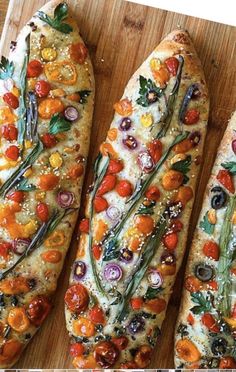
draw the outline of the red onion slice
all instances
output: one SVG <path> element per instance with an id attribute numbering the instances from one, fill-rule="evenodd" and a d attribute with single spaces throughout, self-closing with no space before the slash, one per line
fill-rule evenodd
<path id="1" fill-rule="evenodd" d="M 64 111 L 64 115 L 65 119 L 72 122 L 78 120 L 80 115 L 79 114 L 78 110 L 73 106 L 68 106 Z"/>
<path id="2" fill-rule="evenodd" d="M 79 280 L 80 280 L 85 276 L 87 269 L 85 263 L 82 261 L 76 261 L 74 265 L 74 273 L 73 275 L 74 279 Z"/>
<path id="3" fill-rule="evenodd" d="M 106 213 L 108 217 L 109 218 L 113 221 L 115 221 L 119 219 L 121 215 L 121 211 L 115 206 L 111 205 L 106 211 Z"/>
<path id="4" fill-rule="evenodd" d="M 111 281 L 119 281 L 121 279 L 122 275 L 122 270 L 120 266 L 116 264 L 112 263 L 105 265 L 104 274 L 104 276 L 106 280 Z"/>
<path id="5" fill-rule="evenodd" d="M 152 288 L 160 288 L 163 283 L 163 279 L 159 271 L 154 269 L 153 269 L 149 271 L 147 278 L 149 283 Z"/>
<path id="6" fill-rule="evenodd" d="M 15 254 L 20 255 L 22 255 L 31 243 L 31 239 L 26 239 L 16 238 L 18 239 L 14 239 L 13 243 L 13 247 L 12 248 Z"/>
<path id="7" fill-rule="evenodd" d="M 236 153 L 236 140 L 235 138 L 232 142 L 232 149 L 235 155 Z"/>
<path id="8" fill-rule="evenodd" d="M 73 203 L 75 198 L 73 193 L 68 191 L 60 191 L 57 196 L 57 201 L 61 208 L 66 208 L 70 207 Z"/>
<path id="9" fill-rule="evenodd" d="M 146 173 L 147 173 L 151 172 L 154 166 L 153 160 L 151 156 L 148 151 L 143 151 L 139 153 L 138 158 L 138 164 L 141 169 Z"/>

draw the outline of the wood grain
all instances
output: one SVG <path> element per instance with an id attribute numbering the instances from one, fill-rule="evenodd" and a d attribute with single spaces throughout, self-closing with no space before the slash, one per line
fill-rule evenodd
<path id="1" fill-rule="evenodd" d="M 122 0 L 71 0 L 69 2 L 78 22 L 83 37 L 89 49 L 94 67 L 96 82 L 96 100 L 89 160 L 83 195 L 83 204 L 85 199 L 85 191 L 91 179 L 91 165 L 94 158 L 109 126 L 113 115 L 113 103 L 120 97 L 127 82 L 132 74 L 166 34 L 179 26 L 187 29 L 192 38 L 204 68 L 209 87 L 211 100 L 211 111 L 203 164 L 203 169 L 196 195 L 196 200 L 192 215 L 188 241 L 189 248 L 201 205 L 204 189 L 208 179 L 218 145 L 231 114 L 236 109 L 236 28 L 191 17 L 126 2 Z M 69 339 L 65 328 L 63 299 L 67 286 L 70 269 L 75 255 L 77 242 L 75 236 L 66 260 L 65 266 L 60 278 L 55 298 L 55 305 L 53 310 L 44 325 L 32 341 L 17 364 L 16 368 L 71 368 L 71 362 L 68 352 Z M 153 356 L 152 368 L 173 368 L 173 340 L 174 330 L 181 294 L 181 289 L 184 270 L 184 264 L 178 276 L 168 308 L 167 316 L 162 329 L 162 334 Z M 10 0 L 8 11 L 2 36 L 2 53 L 7 55 L 10 41 L 15 39 L 18 32 L 36 10 L 47 1 L 43 0 L 32 1 L 27 0 Z M 0 12 L 5 10 L 7 1 L 0 0 Z M 0 25 L 3 20 L 1 12 Z"/>

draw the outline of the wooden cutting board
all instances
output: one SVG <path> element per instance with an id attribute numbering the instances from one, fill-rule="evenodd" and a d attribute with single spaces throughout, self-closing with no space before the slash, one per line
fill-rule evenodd
<path id="1" fill-rule="evenodd" d="M 201 206 L 204 189 L 208 179 L 218 145 L 231 114 L 236 108 L 236 28 L 199 19 L 119 0 L 70 0 L 69 3 L 77 19 L 83 37 L 89 49 L 94 67 L 96 82 L 96 92 L 95 109 L 89 159 L 83 196 L 83 204 L 85 199 L 85 191 L 91 179 L 91 166 L 94 158 L 110 124 L 113 114 L 113 103 L 119 99 L 127 82 L 132 74 L 166 34 L 178 27 L 186 28 L 190 33 L 204 68 L 210 92 L 211 102 L 211 110 L 204 158 L 202 175 L 199 180 L 199 185 L 196 195 L 196 200 L 192 215 L 188 244 L 188 249 Z M 47 320 L 27 348 L 16 366 L 18 368 L 72 368 L 71 360 L 68 354 L 69 339 L 65 327 L 63 298 L 67 287 L 70 269 L 75 255 L 77 243 L 75 234 L 71 247 L 67 256 L 64 269 L 61 275 L 55 297 L 55 306 Z M 167 316 L 162 329 L 162 335 L 153 355 L 152 368 L 173 368 L 173 342 L 174 328 L 180 301 L 184 269 L 184 264 L 178 276 L 171 300 L 168 307 Z M 15 39 L 20 29 L 30 18 L 36 10 L 46 3 L 46 0 L 10 0 L 1 41 L 3 55 L 7 55 L 10 41 Z M 7 0 L 0 0 L 0 12 L 7 4 Z M 3 16 L 1 11 L 0 22 L 3 22 Z"/>

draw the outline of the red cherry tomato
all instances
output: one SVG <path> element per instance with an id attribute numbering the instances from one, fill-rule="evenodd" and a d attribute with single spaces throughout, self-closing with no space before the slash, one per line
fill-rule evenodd
<path id="1" fill-rule="evenodd" d="M 175 250 L 176 247 L 178 243 L 178 237 L 177 233 L 173 232 L 168 234 L 163 237 L 163 242 L 165 246 L 168 250 Z"/>
<path id="2" fill-rule="evenodd" d="M 82 284 L 78 283 L 69 288 L 66 293 L 65 296 L 65 302 L 68 308 L 73 312 L 79 313 L 86 310 L 88 306 L 89 302 L 89 297 L 87 289 L 82 285 Z"/>
<path id="3" fill-rule="evenodd" d="M 79 228 L 80 232 L 88 233 L 89 231 L 89 219 L 87 218 L 83 218 L 85 219 L 82 219 L 79 225 Z"/>
<path id="4" fill-rule="evenodd" d="M 236 369 L 236 361 L 233 357 L 229 356 L 225 356 L 227 357 L 223 357 L 220 361 L 219 365 L 219 369 L 234 369 L 232 370 Z"/>
<path id="5" fill-rule="evenodd" d="M 39 203 L 36 207 L 36 214 L 39 219 L 43 222 L 46 222 L 48 220 L 49 214 L 49 210 L 47 204 L 40 202 L 42 203 Z"/>
<path id="6" fill-rule="evenodd" d="M 104 324 L 105 322 L 105 318 L 103 310 L 97 305 L 94 305 L 89 311 L 89 317 L 92 322 L 96 324 Z"/>
<path id="7" fill-rule="evenodd" d="M 145 193 L 146 198 L 150 199 L 148 200 L 158 201 L 158 200 L 160 197 L 160 193 L 159 189 L 155 186 L 150 186 Z"/>
<path id="8" fill-rule="evenodd" d="M 1 242 L 0 245 L 0 256 L 4 258 L 5 259 L 9 258 L 8 257 L 9 252 L 12 248 L 12 244 L 8 242 Z"/>
<path id="9" fill-rule="evenodd" d="M 77 63 L 82 64 L 84 63 L 87 57 L 88 52 L 87 49 L 83 43 L 77 42 L 79 43 L 72 43 L 69 50 L 70 56 L 73 61 Z"/>
<path id="10" fill-rule="evenodd" d="M 106 174 L 102 181 L 99 187 L 97 192 L 97 196 L 101 196 L 106 193 L 113 190 L 115 188 L 116 182 L 116 176 L 111 174 L 108 174 L 107 176 Z"/>
<path id="11" fill-rule="evenodd" d="M 42 80 L 40 80 L 36 83 L 35 87 L 35 91 L 38 97 L 46 97 L 49 93 L 51 89 L 51 88 L 50 84 L 46 81 Z"/>
<path id="12" fill-rule="evenodd" d="M 116 345 L 116 346 L 119 350 L 123 350 L 127 348 L 129 341 L 127 337 L 123 336 L 116 338 L 112 338 L 112 343 Z"/>
<path id="13" fill-rule="evenodd" d="M 51 134 L 47 133 L 46 133 L 42 135 L 41 139 L 43 143 L 46 148 L 50 148 L 54 147 L 57 143 L 57 140 L 55 136 Z"/>
<path id="14" fill-rule="evenodd" d="M 80 343 L 75 343 L 71 345 L 70 346 L 70 355 L 74 357 L 81 356 L 82 356 L 85 350 L 85 347 Z"/>
<path id="15" fill-rule="evenodd" d="M 120 172 L 124 167 L 123 162 L 119 160 L 114 159 L 110 159 L 109 165 L 108 167 L 107 174 L 115 174 Z"/>
<path id="16" fill-rule="evenodd" d="M 100 196 L 96 196 L 94 199 L 94 208 L 97 213 L 99 213 L 107 209 L 109 205 L 108 204 L 107 200 L 104 198 Z"/>
<path id="17" fill-rule="evenodd" d="M 173 219 L 175 220 L 172 220 L 170 228 L 171 232 L 179 232 L 181 231 L 183 227 L 183 223 L 179 220 L 177 219 Z"/>
<path id="18" fill-rule="evenodd" d="M 112 342 L 106 341 L 102 341 L 96 345 L 94 352 L 94 356 L 97 363 L 102 369 L 105 368 L 109 368 L 113 366 L 115 364 L 119 357 L 119 351 L 117 347 Z"/>
<path id="19" fill-rule="evenodd" d="M 155 164 L 159 161 L 162 155 L 162 144 L 160 140 L 154 140 L 148 144 L 147 147 L 150 154 Z"/>
<path id="20" fill-rule="evenodd" d="M 230 192 L 234 195 L 235 189 L 233 178 L 231 174 L 228 170 L 224 169 L 221 169 L 218 173 L 217 177 L 216 177 L 219 182 Z"/>
<path id="21" fill-rule="evenodd" d="M 200 114 L 198 110 L 194 109 L 188 109 L 190 110 L 186 111 L 184 119 L 184 123 L 188 125 L 196 124 L 199 120 Z"/>
<path id="22" fill-rule="evenodd" d="M 43 66 L 40 61 L 36 60 L 32 60 L 28 63 L 27 70 L 27 77 L 30 78 L 34 78 L 39 76 L 43 71 Z"/>
<path id="23" fill-rule="evenodd" d="M 116 188 L 117 193 L 122 197 L 127 197 L 131 195 L 133 191 L 133 189 L 132 185 L 129 181 L 125 180 L 119 180 L 117 184 L 115 190 Z"/>
<path id="24" fill-rule="evenodd" d="M 16 161 L 18 159 L 19 155 L 19 148 L 17 146 L 13 145 L 10 146 L 6 149 L 5 154 L 10 160 Z"/>
<path id="25" fill-rule="evenodd" d="M 99 245 L 94 245 L 92 248 L 93 255 L 96 260 L 99 260 L 101 256 L 102 250 L 101 246 Z"/>
<path id="26" fill-rule="evenodd" d="M 169 72 L 174 76 L 176 76 L 178 69 L 179 63 L 178 59 L 174 57 L 169 57 L 171 58 L 167 58 L 164 63 L 165 63 L 166 66 Z"/>
<path id="27" fill-rule="evenodd" d="M 16 127 L 14 126 L 16 125 L 10 124 L 8 125 L 4 125 L 2 128 L 2 135 L 5 139 L 9 141 L 13 141 L 17 139 L 18 135 L 18 131 Z"/>
<path id="28" fill-rule="evenodd" d="M 4 102 L 8 104 L 11 108 L 16 109 L 19 107 L 19 102 L 18 98 L 12 93 L 10 92 L 3 94 L 3 98 Z"/>
<path id="29" fill-rule="evenodd" d="M 27 310 L 27 314 L 29 319 L 30 319 L 31 323 L 38 327 L 39 326 L 41 325 L 44 320 L 47 316 L 51 308 L 51 305 L 49 301 L 46 297 L 42 296 L 36 296 L 30 303 Z"/>
<path id="30" fill-rule="evenodd" d="M 201 320 L 204 326 L 206 326 L 211 332 L 215 333 L 219 333 L 220 331 L 219 327 L 216 322 L 216 321 L 212 315 L 208 313 L 204 313 L 206 314 L 202 315 Z"/>
<path id="31" fill-rule="evenodd" d="M 212 241 L 208 241 L 204 244 L 203 248 L 203 252 L 205 255 L 206 256 L 215 260 L 218 261 L 219 259 L 220 252 L 219 251 L 219 246 L 216 242 Z"/>
<path id="32" fill-rule="evenodd" d="M 143 306 L 143 299 L 140 297 L 135 297 L 137 298 L 132 298 L 130 301 L 131 307 L 135 310 L 140 310 Z"/>
<path id="33" fill-rule="evenodd" d="M 22 203 L 24 199 L 24 192 L 19 190 L 15 190 L 17 191 L 10 191 L 7 195 L 7 197 L 8 199 L 18 203 Z"/>

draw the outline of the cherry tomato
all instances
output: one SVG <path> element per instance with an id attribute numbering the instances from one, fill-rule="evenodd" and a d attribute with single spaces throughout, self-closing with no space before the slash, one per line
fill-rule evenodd
<path id="1" fill-rule="evenodd" d="M 190 325 L 192 325 L 196 322 L 195 321 L 193 316 L 190 312 L 187 317 L 187 320 Z"/>
<path id="2" fill-rule="evenodd" d="M 96 260 L 99 260 L 101 256 L 102 251 L 102 247 L 99 245 L 94 245 L 92 248 L 93 255 Z"/>
<path id="3" fill-rule="evenodd" d="M 215 260 L 218 261 L 219 259 L 220 252 L 219 251 L 219 246 L 216 242 L 212 241 L 208 241 L 204 244 L 203 248 L 203 252 L 205 255 L 206 256 Z"/>
<path id="4" fill-rule="evenodd" d="M 59 177 L 52 173 L 48 173 L 50 174 L 46 174 L 39 176 L 39 180 L 38 185 L 40 189 L 45 191 L 52 190 L 57 186 L 59 181 Z"/>
<path id="5" fill-rule="evenodd" d="M 42 135 L 41 139 L 43 143 L 46 148 L 50 148 L 54 147 L 57 143 L 57 140 L 55 136 L 51 134 L 47 133 L 46 133 Z"/>
<path id="6" fill-rule="evenodd" d="M 233 194 L 235 192 L 235 188 L 233 178 L 229 171 L 225 169 L 223 169 L 219 171 L 217 177 L 216 177 L 219 182 L 230 192 Z"/>
<path id="7" fill-rule="evenodd" d="M 123 336 L 116 338 L 112 338 L 112 343 L 116 345 L 116 346 L 120 351 L 126 349 L 128 345 L 129 341 L 127 337 Z"/>
<path id="8" fill-rule="evenodd" d="M 116 362 L 118 359 L 119 355 L 119 351 L 115 345 L 111 342 L 107 341 L 102 341 L 95 347 L 94 356 L 96 361 L 101 368 L 109 368 L 113 366 Z"/>
<path id="9" fill-rule="evenodd" d="M 89 219 L 87 218 L 83 218 L 85 219 L 82 219 L 79 225 L 79 228 L 80 232 L 88 233 L 89 231 Z"/>
<path id="10" fill-rule="evenodd" d="M 148 150 L 155 164 L 159 161 L 162 155 L 162 144 L 160 140 L 153 140 L 152 142 L 147 145 Z"/>
<path id="11" fill-rule="evenodd" d="M 5 154 L 7 157 L 8 158 L 14 161 L 16 161 L 18 159 L 19 155 L 19 148 L 17 146 L 13 145 L 10 146 L 6 149 Z"/>
<path id="12" fill-rule="evenodd" d="M 188 276 L 185 281 L 185 287 L 188 291 L 192 293 L 193 292 L 197 292 L 201 290 L 203 286 L 201 281 L 197 278 L 194 276 Z"/>
<path id="13" fill-rule="evenodd" d="M 199 121 L 200 114 L 198 110 L 194 109 L 190 109 L 186 111 L 184 118 L 184 124 L 190 125 L 195 124 Z"/>
<path id="14" fill-rule="evenodd" d="M 36 206 L 36 214 L 39 219 L 43 222 L 46 222 L 48 220 L 49 214 L 49 210 L 47 204 L 46 204 L 42 202 L 40 203 Z"/>
<path id="15" fill-rule="evenodd" d="M 83 43 L 79 42 L 77 43 L 72 43 L 69 50 L 70 56 L 73 61 L 77 63 L 82 64 L 84 63 L 87 57 L 88 53 L 87 49 Z"/>
<path id="16" fill-rule="evenodd" d="M 93 201 L 95 211 L 98 213 L 99 213 L 107 209 L 109 205 L 106 199 L 101 196 L 96 196 L 94 199 L 94 203 Z"/>
<path id="17" fill-rule="evenodd" d="M 127 180 L 119 180 L 117 184 L 115 189 L 118 194 L 122 197 L 127 197 L 131 195 L 132 195 L 133 189 L 132 184 Z"/>
<path id="18" fill-rule="evenodd" d="M 137 215 L 135 219 L 135 225 L 140 232 L 145 235 L 147 235 L 151 233 L 153 231 L 154 227 L 154 221 L 152 217 L 148 215 Z"/>
<path id="19" fill-rule="evenodd" d="M 154 298 L 145 302 L 144 307 L 150 311 L 155 312 L 153 313 L 159 314 L 165 310 L 166 308 L 166 301 L 162 298 Z"/>
<path id="20" fill-rule="evenodd" d="M 17 191 L 10 191 L 7 195 L 7 197 L 8 199 L 18 203 L 22 203 L 24 199 L 24 192 L 19 190 L 15 190 Z"/>
<path id="21" fill-rule="evenodd" d="M 140 297 L 136 297 L 138 298 L 132 298 L 130 301 L 131 306 L 133 310 L 140 310 L 143 306 L 143 299 Z"/>
<path id="22" fill-rule="evenodd" d="M 202 324 L 208 328 L 210 332 L 217 333 L 221 332 L 220 331 L 220 329 L 216 322 L 216 321 L 212 315 L 208 313 L 204 313 L 201 318 Z"/>
<path id="23" fill-rule="evenodd" d="M 225 356 L 227 357 L 223 357 L 220 361 L 219 365 L 219 369 L 236 369 L 236 361 L 233 357 L 229 356 Z"/>
<path id="24" fill-rule="evenodd" d="M 40 296 L 35 297 L 30 303 L 27 310 L 27 314 L 29 319 L 30 319 L 31 323 L 38 327 L 39 326 L 41 325 L 44 320 L 47 316 L 51 308 L 51 304 L 48 299 L 44 296 L 40 295 Z"/>
<path id="25" fill-rule="evenodd" d="M 167 58 L 164 62 L 169 72 L 174 76 L 176 76 L 178 70 L 179 62 L 177 58 L 173 57 L 168 57 L 170 58 Z"/>
<path id="26" fill-rule="evenodd" d="M 89 317 L 92 322 L 96 324 L 104 324 L 105 322 L 105 318 L 103 310 L 97 305 L 94 305 L 89 311 Z"/>
<path id="27" fill-rule="evenodd" d="M 124 167 L 123 162 L 119 160 L 112 159 L 111 158 L 108 166 L 107 173 L 108 174 L 115 174 L 120 172 Z"/>
<path id="28" fill-rule="evenodd" d="M 12 244 L 8 242 L 0 242 L 0 256 L 4 258 L 5 259 L 9 258 L 8 257 L 9 252 L 12 248 Z"/>
<path id="29" fill-rule="evenodd" d="M 14 124 L 7 124 L 9 125 L 4 125 L 2 128 L 2 135 L 5 139 L 9 141 L 13 141 L 17 139 L 18 135 L 18 131 Z"/>
<path id="30" fill-rule="evenodd" d="M 65 295 L 65 302 L 68 308 L 73 312 L 79 313 L 86 310 L 88 306 L 89 302 L 89 296 L 87 290 L 82 284 L 78 283 L 70 287 L 67 291 Z"/>
<path id="31" fill-rule="evenodd" d="M 30 78 L 34 78 L 39 76 L 43 71 L 43 66 L 40 61 L 36 60 L 32 60 L 28 63 L 27 70 L 27 77 Z"/>
<path id="32" fill-rule="evenodd" d="M 233 307 L 232 313 L 231 314 L 232 318 L 236 319 L 236 302 Z"/>
<path id="33" fill-rule="evenodd" d="M 71 345 L 70 346 L 70 355 L 74 357 L 80 356 L 83 355 L 84 351 L 85 351 L 85 347 L 81 344 L 83 343 L 75 343 Z"/>
<path id="34" fill-rule="evenodd" d="M 35 91 L 38 97 L 46 97 L 49 93 L 51 89 L 51 88 L 50 84 L 46 81 L 42 80 L 40 80 L 36 83 L 35 87 Z"/>
<path id="35" fill-rule="evenodd" d="M 18 98 L 12 93 L 10 92 L 3 94 L 3 98 L 4 102 L 8 104 L 11 108 L 16 109 L 19 107 L 19 102 Z"/>
<path id="36" fill-rule="evenodd" d="M 146 345 L 142 345 L 137 352 L 135 356 L 134 360 L 138 367 L 139 368 L 145 369 L 149 365 L 151 357 L 152 352 L 152 348 L 150 346 Z"/>
<path id="37" fill-rule="evenodd" d="M 145 193 L 146 198 L 150 199 L 148 200 L 158 201 L 158 200 L 160 197 L 160 192 L 158 188 L 159 187 L 154 186 L 150 186 Z"/>
<path id="38" fill-rule="evenodd" d="M 170 228 L 171 233 L 172 232 L 179 232 L 181 231 L 183 227 L 183 223 L 179 220 L 177 219 L 173 219 L 175 220 L 172 220 Z"/>
<path id="39" fill-rule="evenodd" d="M 175 250 L 177 246 L 178 242 L 178 237 L 177 233 L 173 232 L 172 233 L 166 234 L 163 238 L 163 242 L 165 246 L 168 250 Z"/>
<path id="40" fill-rule="evenodd" d="M 97 196 L 101 196 L 106 193 L 113 190 L 115 188 L 116 182 L 116 176 L 111 174 L 107 175 L 105 175 L 99 187 L 97 192 Z"/>

